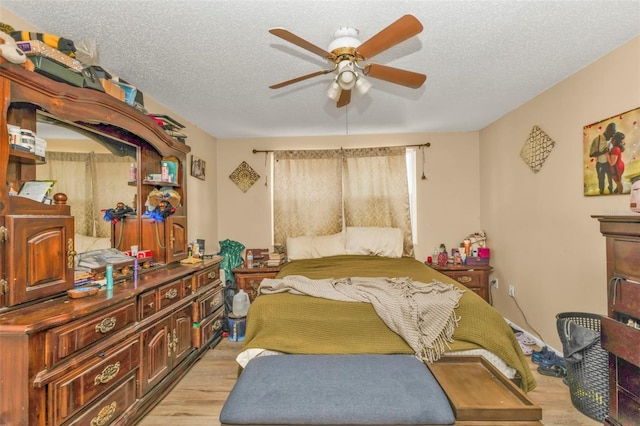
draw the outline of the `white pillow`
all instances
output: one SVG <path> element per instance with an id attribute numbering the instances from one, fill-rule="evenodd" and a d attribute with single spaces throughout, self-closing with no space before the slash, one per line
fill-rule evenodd
<path id="1" fill-rule="evenodd" d="M 402 256 L 403 250 L 403 232 L 400 228 L 370 227 L 346 227 L 345 242 L 347 254 L 367 255 L 398 258 Z"/>
<path id="2" fill-rule="evenodd" d="M 302 236 L 300 237 L 287 238 L 287 256 L 288 260 L 295 260 L 312 258 L 312 241 L 313 237 L 309 236 Z"/>
<path id="3" fill-rule="evenodd" d="M 321 236 L 314 236 L 312 240 L 312 256 L 315 258 L 333 256 L 346 254 L 344 239 L 342 232 L 331 235 Z"/>

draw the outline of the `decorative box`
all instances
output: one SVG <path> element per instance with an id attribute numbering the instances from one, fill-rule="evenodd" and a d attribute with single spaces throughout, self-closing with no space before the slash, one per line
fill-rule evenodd
<path id="1" fill-rule="evenodd" d="M 465 263 L 468 266 L 476 266 L 489 265 L 490 262 L 490 258 L 474 257 L 470 256 L 466 258 Z"/>
<path id="2" fill-rule="evenodd" d="M 60 63 L 45 56 L 39 54 L 35 55 L 30 55 L 31 60 L 35 66 L 35 71 L 48 77 L 54 80 L 70 84 L 71 85 L 79 87 L 84 87 L 85 79 L 81 71 L 77 72 L 72 69 L 60 64 Z"/>
<path id="3" fill-rule="evenodd" d="M 55 61 L 68 68 L 80 73 L 83 71 L 83 66 L 79 61 L 48 45 L 38 40 L 30 40 L 28 41 L 21 41 L 17 42 L 17 46 L 30 57 L 36 55 L 43 56 Z"/>

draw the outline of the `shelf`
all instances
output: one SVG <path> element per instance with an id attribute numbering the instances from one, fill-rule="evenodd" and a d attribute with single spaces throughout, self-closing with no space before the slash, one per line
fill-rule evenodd
<path id="1" fill-rule="evenodd" d="M 9 154 L 10 160 L 16 162 L 24 164 L 45 164 L 45 157 L 38 156 L 33 153 L 11 148 Z"/>
<path id="2" fill-rule="evenodd" d="M 147 180 L 142 180 L 144 185 L 159 186 L 181 187 L 178 183 L 170 182 L 155 181 Z"/>

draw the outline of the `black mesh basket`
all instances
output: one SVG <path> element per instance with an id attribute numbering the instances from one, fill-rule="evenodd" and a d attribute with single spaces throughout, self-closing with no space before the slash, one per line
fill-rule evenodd
<path id="1" fill-rule="evenodd" d="M 577 362 L 567 357 L 567 383 L 569 387 L 572 404 L 582 413 L 595 420 L 602 422 L 609 412 L 609 389 L 608 352 L 602 349 L 600 336 L 598 335 L 597 340 L 591 345 L 577 353 L 582 359 Z M 571 321 L 582 327 L 599 332 L 601 325 L 600 315 L 575 312 L 559 313 L 555 319 Z M 564 328 L 560 326 L 561 321 L 557 321 L 558 332 L 563 345 L 563 350 L 567 355 L 567 338 Z"/>

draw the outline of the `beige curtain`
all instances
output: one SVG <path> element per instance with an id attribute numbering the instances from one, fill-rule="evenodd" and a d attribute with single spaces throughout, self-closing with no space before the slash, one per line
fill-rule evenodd
<path id="1" fill-rule="evenodd" d="M 274 151 L 274 245 L 279 248 L 285 248 L 286 238 L 307 235 L 329 235 L 340 231 L 345 226 L 400 227 L 404 233 L 404 255 L 413 256 L 406 159 L 406 149 L 402 147 L 386 147 L 339 150 Z"/>
<path id="2" fill-rule="evenodd" d="M 317 150 L 313 151 L 275 151 L 274 157 L 274 246 L 284 249 L 287 237 L 294 237 L 306 235 L 327 235 L 339 232 L 342 228 L 341 156 L 339 150 Z"/>
<path id="3" fill-rule="evenodd" d="M 39 180 L 57 180 L 51 192 L 56 193 L 61 192 L 67 195 L 68 201 L 75 224 L 75 233 L 95 237 L 110 237 L 111 233 L 110 224 L 103 219 L 104 215 L 103 210 L 115 207 L 118 201 L 135 208 L 134 199 L 137 190 L 135 186 L 128 186 L 130 165 L 133 160 L 129 157 L 121 157 L 109 154 L 81 153 L 47 152 L 47 163 L 37 167 L 36 175 Z"/>
<path id="4" fill-rule="evenodd" d="M 406 147 L 384 147 L 344 150 L 343 171 L 343 190 L 345 226 L 374 227 L 392 227 L 402 229 L 404 234 L 404 255 L 413 256 L 412 230 L 411 225 L 406 156 Z"/>

